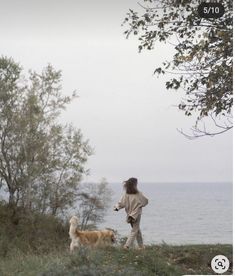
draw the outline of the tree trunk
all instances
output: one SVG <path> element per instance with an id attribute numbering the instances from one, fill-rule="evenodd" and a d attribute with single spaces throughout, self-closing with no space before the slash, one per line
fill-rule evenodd
<path id="1" fill-rule="evenodd" d="M 9 189 L 9 197 L 8 202 L 9 206 L 14 207 L 15 205 L 15 199 L 14 195 L 15 191 L 11 189 Z"/>

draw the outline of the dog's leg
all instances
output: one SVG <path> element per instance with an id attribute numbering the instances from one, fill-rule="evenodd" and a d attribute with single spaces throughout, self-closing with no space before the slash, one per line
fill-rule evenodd
<path id="1" fill-rule="evenodd" d="M 71 241 L 70 246 L 70 252 L 73 252 L 74 250 L 74 248 L 75 246 L 73 241 Z"/>

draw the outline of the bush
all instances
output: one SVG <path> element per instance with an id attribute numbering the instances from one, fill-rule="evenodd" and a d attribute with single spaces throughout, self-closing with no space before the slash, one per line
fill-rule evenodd
<path id="1" fill-rule="evenodd" d="M 10 209 L 6 205 L 0 204 L 0 257 L 6 257 L 10 255 L 12 250 L 19 250 L 25 253 L 33 252 L 34 253 L 46 253 L 57 250 L 69 245 L 68 226 L 59 219 L 49 215 L 42 215 L 35 212 L 28 214 L 20 209 L 15 210 L 14 212 Z"/>

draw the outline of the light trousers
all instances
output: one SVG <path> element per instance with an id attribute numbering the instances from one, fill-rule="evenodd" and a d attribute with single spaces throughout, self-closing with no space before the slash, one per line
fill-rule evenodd
<path id="1" fill-rule="evenodd" d="M 131 227 L 132 227 L 131 233 L 130 233 L 125 245 L 129 247 L 133 245 L 134 240 L 136 239 L 139 247 L 142 247 L 143 245 L 143 241 L 142 234 L 140 229 L 140 225 L 141 215 L 140 215 L 136 218 L 135 222 L 131 223 Z"/>

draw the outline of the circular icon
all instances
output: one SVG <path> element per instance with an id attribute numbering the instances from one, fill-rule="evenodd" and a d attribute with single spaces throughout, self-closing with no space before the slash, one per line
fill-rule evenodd
<path id="1" fill-rule="evenodd" d="M 220 274 L 224 273 L 228 270 L 230 265 L 229 261 L 227 257 L 223 255 L 217 255 L 212 259 L 211 263 L 211 267 L 215 273 L 219 273 Z"/>

